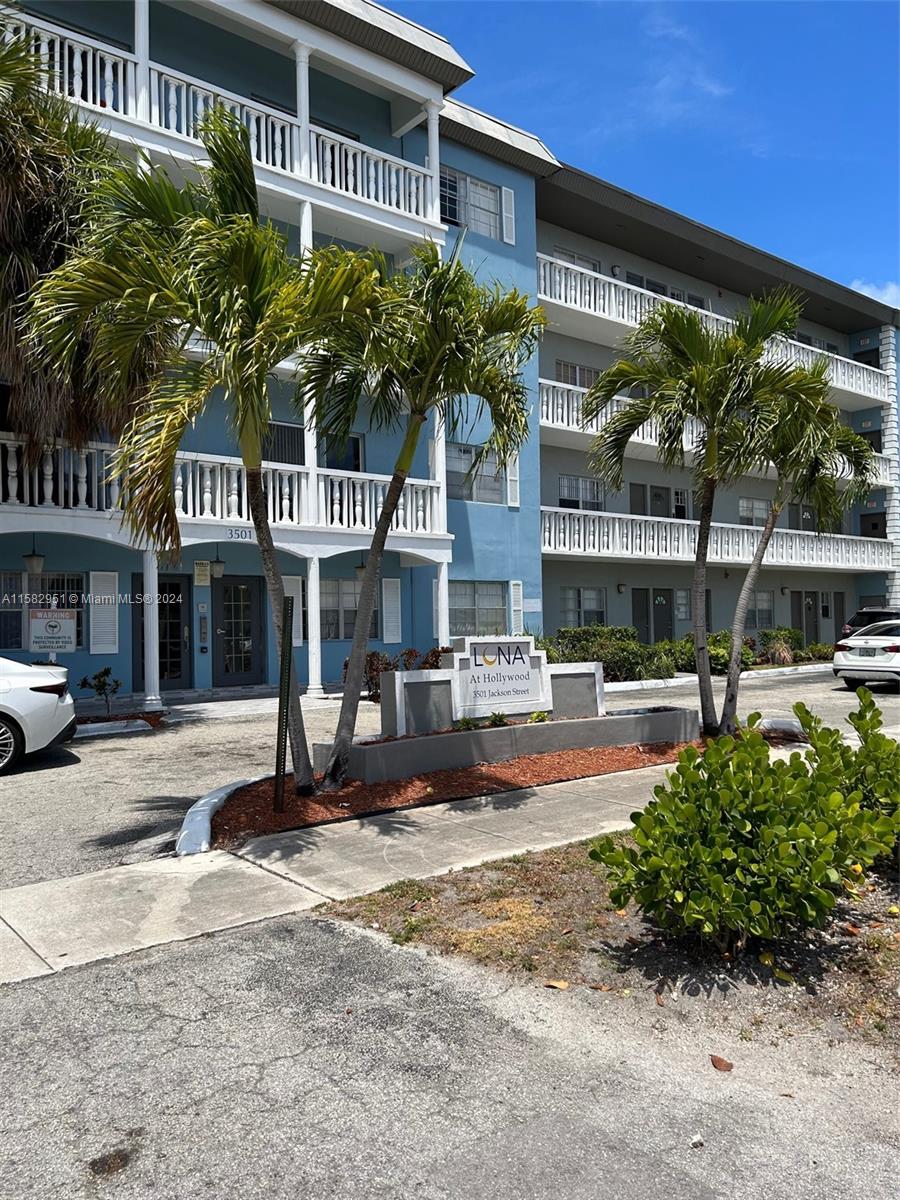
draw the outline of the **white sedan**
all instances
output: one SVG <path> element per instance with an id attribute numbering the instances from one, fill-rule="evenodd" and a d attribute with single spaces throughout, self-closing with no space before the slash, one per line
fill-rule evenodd
<path id="1" fill-rule="evenodd" d="M 900 622 L 892 621 L 873 624 L 856 631 L 852 636 L 843 639 L 834 646 L 833 670 L 836 677 L 843 679 L 847 687 L 853 689 L 868 682 L 891 681 L 900 686 Z"/>
<path id="2" fill-rule="evenodd" d="M 76 725 L 74 702 L 68 691 L 68 669 L 59 666 L 25 664 L 0 657 L 0 774 L 11 769 L 23 754 L 38 751 L 67 740 L 74 736 Z"/>

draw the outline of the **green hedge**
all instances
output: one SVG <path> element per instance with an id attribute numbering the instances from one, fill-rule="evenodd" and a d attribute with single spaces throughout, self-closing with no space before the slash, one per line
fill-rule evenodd
<path id="1" fill-rule="evenodd" d="M 594 625 L 560 629 L 555 636 L 543 636 L 535 639 L 536 647 L 546 651 L 549 663 L 602 662 L 604 666 L 604 679 L 609 682 L 672 677 L 676 669 L 673 657 L 664 646 L 648 646 L 638 642 L 636 628 Z"/>

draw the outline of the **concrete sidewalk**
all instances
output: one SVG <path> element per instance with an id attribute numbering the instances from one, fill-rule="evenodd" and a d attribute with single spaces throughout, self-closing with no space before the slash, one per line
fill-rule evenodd
<path id="1" fill-rule="evenodd" d="M 0 890 L 0 982 L 9 982 L 314 907 L 326 900 L 364 894 L 405 878 L 422 878 L 627 827 L 630 812 L 648 802 L 668 767 L 654 767 L 441 804 L 254 839 L 234 853 L 219 851 L 179 859 L 168 858 Z"/>

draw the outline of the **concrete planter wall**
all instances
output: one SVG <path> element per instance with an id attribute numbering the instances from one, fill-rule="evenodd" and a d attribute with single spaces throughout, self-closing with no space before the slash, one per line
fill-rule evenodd
<path id="1" fill-rule="evenodd" d="M 350 751 L 349 776 L 369 783 L 413 777 L 430 771 L 506 761 L 522 755 L 629 744 L 691 741 L 699 736 L 699 718 L 696 710 L 674 707 L 661 707 L 650 709 L 619 710 L 615 715 L 574 720 L 559 720 L 538 724 L 522 724 L 405 738 L 393 741 L 356 743 Z M 314 765 L 317 772 L 324 769 L 331 746 L 317 743 L 314 747 Z"/>

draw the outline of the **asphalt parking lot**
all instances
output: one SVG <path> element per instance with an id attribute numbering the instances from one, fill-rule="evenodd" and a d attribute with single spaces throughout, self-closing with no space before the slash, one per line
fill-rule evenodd
<path id="1" fill-rule="evenodd" d="M 185 810 L 212 787 L 272 771 L 275 724 L 274 712 L 249 703 L 244 717 L 230 703 L 227 716 L 180 723 L 151 734 L 82 741 L 29 757 L 14 774 L 0 778 L 0 886 L 7 887 L 77 874 L 170 852 Z M 756 679 L 742 686 L 739 711 L 743 716 L 756 709 L 768 716 L 790 716 L 795 701 L 802 700 L 828 721 L 840 725 L 855 705 L 855 697 L 828 674 Z M 668 688 L 612 693 L 607 697 L 609 710 L 659 704 L 697 704 L 694 688 Z M 335 702 L 310 708 L 306 714 L 309 741 L 328 739 L 333 731 L 339 705 Z M 900 697 L 883 685 L 875 688 L 888 725 L 900 728 Z M 374 732 L 379 728 L 378 707 L 364 703 L 360 709 L 359 731 Z"/>

